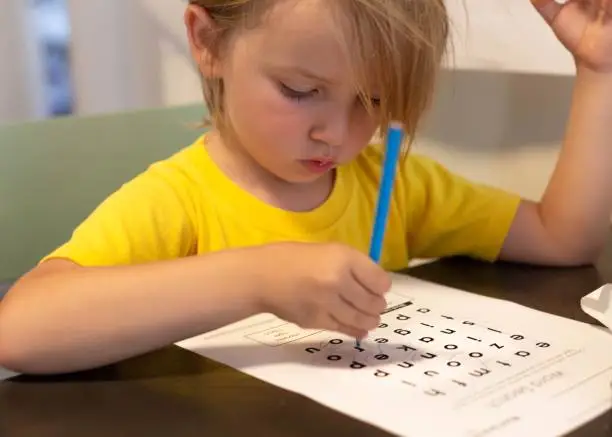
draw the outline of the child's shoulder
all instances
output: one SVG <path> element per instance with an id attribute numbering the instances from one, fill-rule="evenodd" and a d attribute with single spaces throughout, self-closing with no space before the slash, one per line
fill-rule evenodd
<path id="1" fill-rule="evenodd" d="M 149 169 L 155 171 L 171 171 L 187 173 L 204 164 L 205 152 L 202 136 L 192 142 L 182 146 L 172 154 L 155 162 L 150 165 Z"/>
<path id="2" fill-rule="evenodd" d="M 172 153 L 149 163 L 140 171 L 128 180 L 120 184 L 110 198 L 106 200 L 107 204 L 115 204 L 119 203 L 128 205 L 137 202 L 150 202 L 162 204 L 170 203 L 174 204 L 178 202 L 185 205 L 192 204 L 194 199 L 198 198 L 197 194 L 202 190 L 202 184 L 201 175 L 206 172 L 202 168 L 205 159 L 199 139 L 193 142 L 183 145 Z"/>
<path id="3" fill-rule="evenodd" d="M 183 146 L 179 149 L 170 155 L 151 163 L 140 175 L 141 178 L 154 179 L 175 185 L 189 185 L 198 184 L 201 175 L 206 173 L 204 168 L 207 164 L 205 149 L 202 143 L 202 138 L 198 138 L 191 143 Z"/>

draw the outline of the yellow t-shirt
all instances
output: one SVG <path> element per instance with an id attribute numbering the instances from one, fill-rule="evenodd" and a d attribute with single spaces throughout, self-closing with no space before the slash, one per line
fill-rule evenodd
<path id="1" fill-rule="evenodd" d="M 334 189 L 326 202 L 316 209 L 308 212 L 287 212 L 267 204 L 240 188 L 222 172 L 208 155 L 202 138 L 165 160 L 156 163 L 112 194 L 74 231 L 71 239 L 45 258 L 66 258 L 84 266 L 123 265 L 165 260 L 233 248 L 266 244 L 279 241 L 342 242 L 368 254 L 382 166 L 383 157 L 379 147 L 370 146 L 354 161 L 339 168 Z M 387 271 L 405 268 L 411 258 L 434 258 L 461 254 L 492 261 L 497 257 L 517 208 L 520 197 L 501 190 L 472 183 L 450 172 L 438 163 L 422 156 L 411 155 L 399 164 L 384 242 L 381 264 Z"/>

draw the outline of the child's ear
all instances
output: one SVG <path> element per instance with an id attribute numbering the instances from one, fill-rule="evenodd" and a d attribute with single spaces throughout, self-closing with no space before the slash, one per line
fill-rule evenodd
<path id="1" fill-rule="evenodd" d="M 215 51 L 213 37 L 216 25 L 209 13 L 203 8 L 199 6 L 190 4 L 187 7 L 184 14 L 184 21 L 186 28 L 188 40 L 192 57 L 198 66 L 202 75 L 207 78 L 213 78 L 221 75 L 218 55 Z"/>

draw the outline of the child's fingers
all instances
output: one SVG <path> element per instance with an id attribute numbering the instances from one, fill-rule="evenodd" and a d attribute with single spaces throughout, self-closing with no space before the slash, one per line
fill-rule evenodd
<path id="1" fill-rule="evenodd" d="M 552 24 L 555 20 L 558 14 L 564 6 L 564 5 L 555 0 L 531 0 L 532 4 L 535 8 L 540 14 L 547 23 Z"/>
<path id="2" fill-rule="evenodd" d="M 376 315 L 367 314 L 356 308 L 353 304 L 338 296 L 328 310 L 332 318 L 340 324 L 342 325 L 351 327 L 358 330 L 367 331 L 375 328 L 379 324 L 380 316 Z"/>
<path id="3" fill-rule="evenodd" d="M 603 13 L 609 16 L 612 15 L 612 1 L 610 0 L 601 0 L 601 4 L 600 7 Z"/>
<path id="4" fill-rule="evenodd" d="M 340 293 L 340 298 L 349 304 L 353 306 L 359 311 L 367 315 L 375 317 L 379 317 L 386 307 L 386 300 L 382 296 L 374 294 L 365 289 L 358 284 L 353 285 L 355 286 L 348 286 L 343 288 Z"/>
<path id="5" fill-rule="evenodd" d="M 338 332 L 346 335 L 352 338 L 361 339 L 365 338 L 368 334 L 368 330 L 357 328 L 353 326 L 345 324 L 338 320 L 332 315 L 330 315 L 330 320 L 327 328 L 331 331 Z"/>
<path id="6" fill-rule="evenodd" d="M 361 284 L 362 287 L 374 295 L 379 296 L 385 295 L 389 290 L 391 286 L 391 279 L 388 273 L 382 269 L 379 265 L 375 263 L 368 257 L 362 254 L 358 254 L 355 258 L 351 269 L 353 277 L 357 283 Z"/>

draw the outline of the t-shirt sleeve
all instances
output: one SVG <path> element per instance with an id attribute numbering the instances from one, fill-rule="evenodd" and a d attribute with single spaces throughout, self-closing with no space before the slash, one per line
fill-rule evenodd
<path id="1" fill-rule="evenodd" d="M 422 156 L 416 156 L 404 170 L 410 198 L 407 203 L 409 221 L 407 238 L 412 258 L 437 258 L 461 255 L 489 261 L 497 260 L 521 200 L 520 196 L 495 187 L 473 182 L 450 171 L 441 164 Z"/>
<path id="2" fill-rule="evenodd" d="M 189 255 L 193 249 L 195 242 L 194 227 L 190 216 L 188 196 L 184 192 L 185 188 L 174 179 L 167 176 L 154 165 L 144 172 L 122 186 L 103 201 L 74 231 L 70 239 L 44 258 L 41 262 L 54 258 L 68 259 L 82 266 L 104 266 L 137 264 L 172 259 Z"/>

